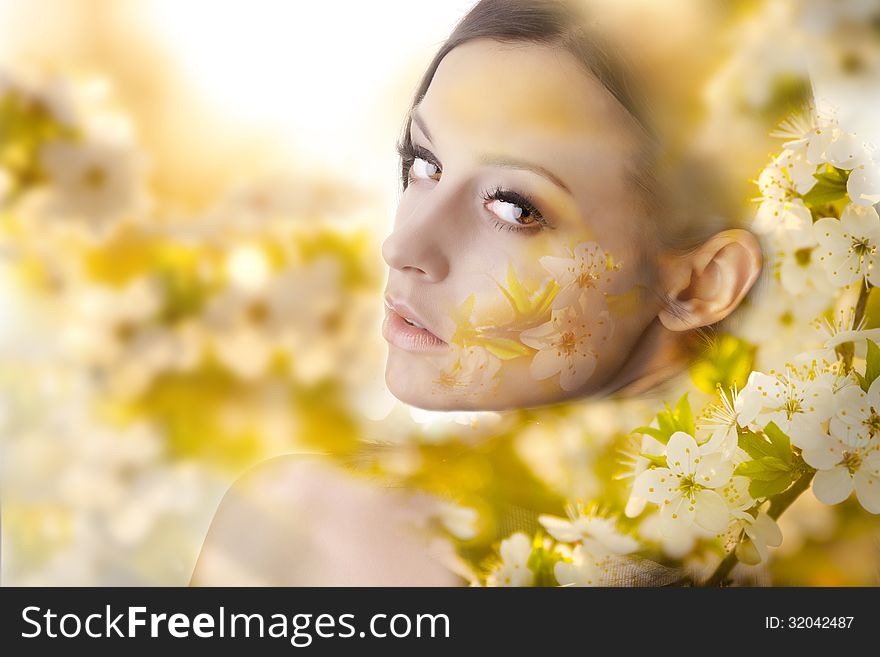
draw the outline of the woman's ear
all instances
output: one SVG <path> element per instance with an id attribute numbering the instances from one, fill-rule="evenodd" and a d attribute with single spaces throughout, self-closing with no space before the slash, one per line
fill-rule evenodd
<path id="1" fill-rule="evenodd" d="M 671 256 L 662 266 L 666 274 L 663 284 L 669 304 L 659 313 L 660 322 L 669 330 L 684 331 L 713 324 L 725 318 L 737 307 L 756 281 L 760 273 L 763 259 L 759 242 L 752 233 L 741 229 L 730 229 L 716 234 L 696 249 L 684 255 Z"/>

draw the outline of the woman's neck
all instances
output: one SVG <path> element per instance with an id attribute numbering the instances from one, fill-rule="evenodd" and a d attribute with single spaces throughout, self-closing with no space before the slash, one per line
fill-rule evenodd
<path id="1" fill-rule="evenodd" d="M 625 398 L 643 394 L 673 379 L 685 371 L 693 358 L 692 351 L 687 348 L 687 336 L 679 332 L 670 331 L 656 317 L 643 333 L 632 352 L 618 372 L 597 395 L 604 397 Z"/>

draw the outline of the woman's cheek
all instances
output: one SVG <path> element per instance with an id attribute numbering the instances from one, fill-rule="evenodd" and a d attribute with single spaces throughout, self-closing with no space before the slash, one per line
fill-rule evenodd
<path id="1" fill-rule="evenodd" d="M 433 381 L 436 393 L 471 401 L 498 394 L 501 381 L 507 386 L 525 387 L 542 396 L 555 393 L 560 398 L 583 388 L 602 370 L 603 356 L 609 352 L 615 335 L 615 320 L 612 308 L 626 293 L 621 290 L 622 263 L 594 241 L 580 241 L 541 252 L 524 249 L 524 258 L 508 256 L 505 269 L 488 276 L 494 287 L 477 287 L 463 298 L 450 313 L 451 337 L 449 353 L 431 359 L 436 371 Z"/>

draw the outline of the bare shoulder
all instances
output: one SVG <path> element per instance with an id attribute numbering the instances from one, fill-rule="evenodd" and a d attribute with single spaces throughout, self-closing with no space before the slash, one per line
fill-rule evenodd
<path id="1" fill-rule="evenodd" d="M 437 542 L 429 543 L 413 521 L 421 511 L 418 497 L 348 473 L 325 457 L 305 454 L 276 457 L 253 467 L 233 484 L 220 503 L 199 556 L 190 584 L 197 586 L 276 585 L 303 586 L 454 586 L 462 581 L 442 564 Z"/>

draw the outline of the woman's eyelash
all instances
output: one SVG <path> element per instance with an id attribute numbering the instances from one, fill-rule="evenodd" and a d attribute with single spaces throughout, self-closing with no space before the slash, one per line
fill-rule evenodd
<path id="1" fill-rule="evenodd" d="M 439 169 L 441 168 L 432 154 L 422 147 L 412 144 L 411 141 L 406 141 L 397 143 L 397 151 L 402 160 L 401 176 L 404 190 L 411 181 L 410 173 L 413 163 L 416 158 L 422 159 L 434 165 Z"/>
<path id="2" fill-rule="evenodd" d="M 485 202 L 496 200 L 518 206 L 540 226 L 546 228 L 551 227 L 541 213 L 533 199 L 526 194 L 523 194 L 497 186 L 492 190 L 486 190 L 482 193 L 482 197 Z M 407 140 L 397 143 L 396 148 L 402 162 L 401 174 L 404 191 L 411 181 L 410 173 L 415 158 L 422 159 L 442 170 L 435 157 L 427 150 Z M 535 229 L 529 224 L 518 226 L 511 223 L 495 219 L 493 222 L 498 230 L 521 231 L 530 231 Z"/>
<path id="3" fill-rule="evenodd" d="M 519 207 L 533 219 L 535 223 L 539 224 L 543 227 L 549 227 L 548 223 L 536 206 L 535 202 L 527 195 L 523 194 L 497 186 L 491 191 L 487 190 L 483 192 L 482 197 L 484 201 L 488 202 L 492 200 L 496 200 L 514 205 Z M 496 224 L 500 228 L 505 227 L 509 230 L 531 230 L 528 224 L 524 224 L 520 227 L 509 223 L 496 220 Z"/>

